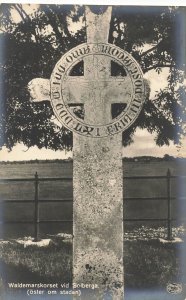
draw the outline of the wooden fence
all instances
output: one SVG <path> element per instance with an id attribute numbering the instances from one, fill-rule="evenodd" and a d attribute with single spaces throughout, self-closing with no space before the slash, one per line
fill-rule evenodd
<path id="1" fill-rule="evenodd" d="M 158 200 L 167 201 L 167 214 L 166 218 L 125 218 L 123 222 L 144 222 L 142 221 L 158 222 L 162 221 L 166 222 L 167 230 L 167 240 L 173 240 L 172 231 L 172 221 L 181 221 L 172 217 L 172 201 L 181 198 L 179 197 L 173 197 L 171 189 L 171 179 L 185 179 L 186 176 L 175 176 L 171 175 L 169 168 L 165 176 L 124 176 L 124 180 L 136 180 L 134 181 L 142 180 L 146 180 L 146 183 L 149 179 L 152 180 L 156 179 L 160 180 L 165 180 L 166 184 L 166 197 L 124 197 L 125 202 L 126 201 L 142 200 L 149 201 L 154 200 L 154 201 Z M 45 203 L 50 202 L 72 202 L 73 199 L 49 200 L 43 200 L 39 199 L 39 183 L 41 182 L 68 181 L 72 181 L 72 177 L 54 177 L 48 178 L 50 177 L 43 178 L 38 176 L 36 171 L 34 178 L 14 178 L 0 179 L 0 184 L 22 182 L 32 182 L 34 185 L 34 200 L 20 200 L 16 199 L 6 200 L 0 199 L 0 203 L 30 203 L 34 204 L 34 217 L 32 221 L 34 225 L 34 240 L 37 241 L 40 239 L 39 234 L 39 225 L 44 221 L 40 219 L 40 202 Z M 24 220 L 20 221 L 6 221 L 0 220 L 0 224 L 9 224 L 28 223 Z M 57 222 L 73 222 L 73 220 L 66 220 L 62 219 L 60 220 L 45 220 L 44 223 Z M 186 197 L 180 197 L 185 201 Z"/>

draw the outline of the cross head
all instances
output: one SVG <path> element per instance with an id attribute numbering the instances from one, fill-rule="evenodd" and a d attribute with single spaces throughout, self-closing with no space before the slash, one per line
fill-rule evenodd
<path id="1" fill-rule="evenodd" d="M 83 61 L 84 63 L 84 76 L 70 76 L 70 71 L 63 82 L 62 93 L 64 95 L 66 103 L 70 106 L 84 105 L 84 122 L 86 123 L 99 125 L 106 124 L 112 121 L 111 110 L 111 104 L 126 104 L 130 101 L 132 93 L 132 84 L 131 80 L 129 76 L 111 76 L 111 60 L 108 56 L 98 55 L 97 54 L 84 57 Z"/>

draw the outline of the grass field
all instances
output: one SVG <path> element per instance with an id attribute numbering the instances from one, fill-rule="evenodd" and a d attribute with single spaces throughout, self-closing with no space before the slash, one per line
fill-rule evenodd
<path id="1" fill-rule="evenodd" d="M 183 252 L 184 244 L 180 243 L 172 244 L 161 244 L 156 237 L 162 233 L 162 229 L 154 230 L 149 233 L 145 227 L 135 232 L 129 232 L 125 235 L 124 250 L 125 282 L 126 295 L 128 290 L 161 290 L 166 293 L 166 287 L 169 282 L 182 282 L 182 276 L 181 252 Z M 48 247 L 41 248 L 34 246 L 25 247 L 14 240 L 7 242 L 0 242 L 0 290 L 5 294 L 10 291 L 8 284 L 12 282 L 31 283 L 56 283 L 60 284 L 65 282 L 72 283 L 72 242 L 66 242 L 58 236 L 53 236 Z M 185 238 L 182 228 L 174 231 L 174 235 L 183 239 Z M 16 293 L 14 289 L 14 298 Z M 157 298 L 162 300 L 166 298 Z"/>

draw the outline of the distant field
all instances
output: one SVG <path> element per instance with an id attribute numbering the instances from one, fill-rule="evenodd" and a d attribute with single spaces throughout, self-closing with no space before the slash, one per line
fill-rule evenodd
<path id="1" fill-rule="evenodd" d="M 42 163 L 37 162 L 39 163 L 22 163 L 8 164 L 1 163 L 0 166 L 0 177 L 3 178 L 29 178 L 33 177 L 36 171 L 38 172 L 39 176 L 44 177 L 61 177 L 72 176 L 72 162 L 62 162 L 44 163 L 40 162 Z"/>
<path id="2" fill-rule="evenodd" d="M 128 200 L 124 201 L 124 214 L 125 218 L 167 218 L 167 202 L 164 200 L 150 200 L 151 197 L 166 197 L 167 194 L 166 179 L 145 179 L 131 180 L 126 179 L 124 182 L 124 199 L 127 197 L 137 197 L 142 198 L 147 197 L 149 200 Z M 26 201 L 34 199 L 34 182 L 0 184 L 0 199 L 8 201 L 1 205 L 1 211 L 0 219 L 7 221 L 24 221 L 22 220 L 32 221 L 34 214 L 34 205 Z M 32 163 L 0 164 L 0 178 L 33 178 L 36 171 L 40 177 L 72 177 L 72 162 L 55 162 L 51 163 L 36 162 Z M 184 174 L 184 169 L 186 174 L 186 162 L 179 163 L 176 161 L 161 161 L 159 162 L 124 162 L 124 176 L 153 176 L 166 175 L 168 168 L 170 169 L 172 175 L 179 175 Z M 39 183 L 39 200 L 73 199 L 73 194 L 72 181 L 64 182 L 48 182 Z M 72 202 L 56 203 L 40 203 L 40 216 L 41 220 L 72 220 Z M 20 230 L 20 225 L 6 225 L 1 234 L 11 233 L 11 235 L 21 231 L 24 234 L 30 233 L 32 236 L 33 228 L 32 224 L 24 224 Z M 64 232 L 70 232 L 72 228 L 72 222 L 60 224 L 43 224 L 40 226 L 41 232 L 48 232 L 50 226 L 50 232 L 55 232 L 61 229 L 62 225 Z M 172 179 L 171 187 L 172 196 L 182 197 L 186 196 L 184 180 L 179 180 Z M 185 206 L 184 202 L 173 200 L 172 207 L 173 217 L 179 217 L 181 212 Z M 25 200 L 25 203 L 7 203 L 12 199 L 16 199 Z"/>
<path id="3" fill-rule="evenodd" d="M 72 162 L 64 162 L 60 162 L 46 163 L 41 162 L 27 163 L 20 163 L 22 164 L 17 163 L 13 164 L 6 163 L 0 163 L 0 178 L 24 178 L 33 177 L 36 171 L 38 172 L 39 176 L 44 177 L 59 177 L 72 176 Z M 186 173 L 186 160 L 180 162 L 176 161 L 144 162 L 123 162 L 124 170 L 124 176 L 157 175 L 165 175 L 168 168 L 169 168 L 173 175 L 178 175 Z"/>

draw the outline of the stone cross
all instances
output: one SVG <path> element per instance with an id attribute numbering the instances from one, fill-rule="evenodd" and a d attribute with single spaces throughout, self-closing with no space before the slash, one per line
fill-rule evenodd
<path id="1" fill-rule="evenodd" d="M 110 58 L 106 57 L 100 57 L 100 55 L 93 55 L 95 56 L 85 57 L 84 60 L 84 76 L 67 76 L 65 79 L 63 94 L 66 94 L 66 99 L 68 104 L 84 104 L 85 115 L 84 120 L 85 122 L 100 124 L 108 123 L 112 120 L 111 115 L 111 105 L 115 103 L 126 103 L 130 100 L 132 92 L 131 80 L 126 76 L 125 78 L 121 77 L 115 77 L 111 76 L 111 62 Z M 89 42 L 93 42 L 87 37 Z"/>
<path id="2" fill-rule="evenodd" d="M 119 300 L 124 298 L 123 240 L 123 177 L 122 154 L 122 131 L 128 128 L 136 119 L 142 107 L 145 96 L 145 87 L 141 70 L 132 56 L 114 45 L 108 44 L 109 24 L 111 17 L 111 6 L 102 15 L 93 14 L 87 6 L 86 8 L 87 43 L 77 46 L 64 55 L 55 66 L 50 81 L 46 79 L 34 79 L 29 84 L 31 97 L 36 101 L 50 100 L 55 114 L 59 121 L 73 132 L 73 285 L 82 291 L 81 299 L 102 299 L 106 297 Z M 112 76 L 111 67 L 112 60 L 125 70 L 127 76 Z M 126 104 L 125 109 L 116 117 L 112 119 L 111 108 L 114 103 Z M 83 62 L 84 71 L 82 76 L 72 76 L 72 70 L 79 62 Z M 84 105 L 84 119 L 78 117 L 69 106 Z"/>

